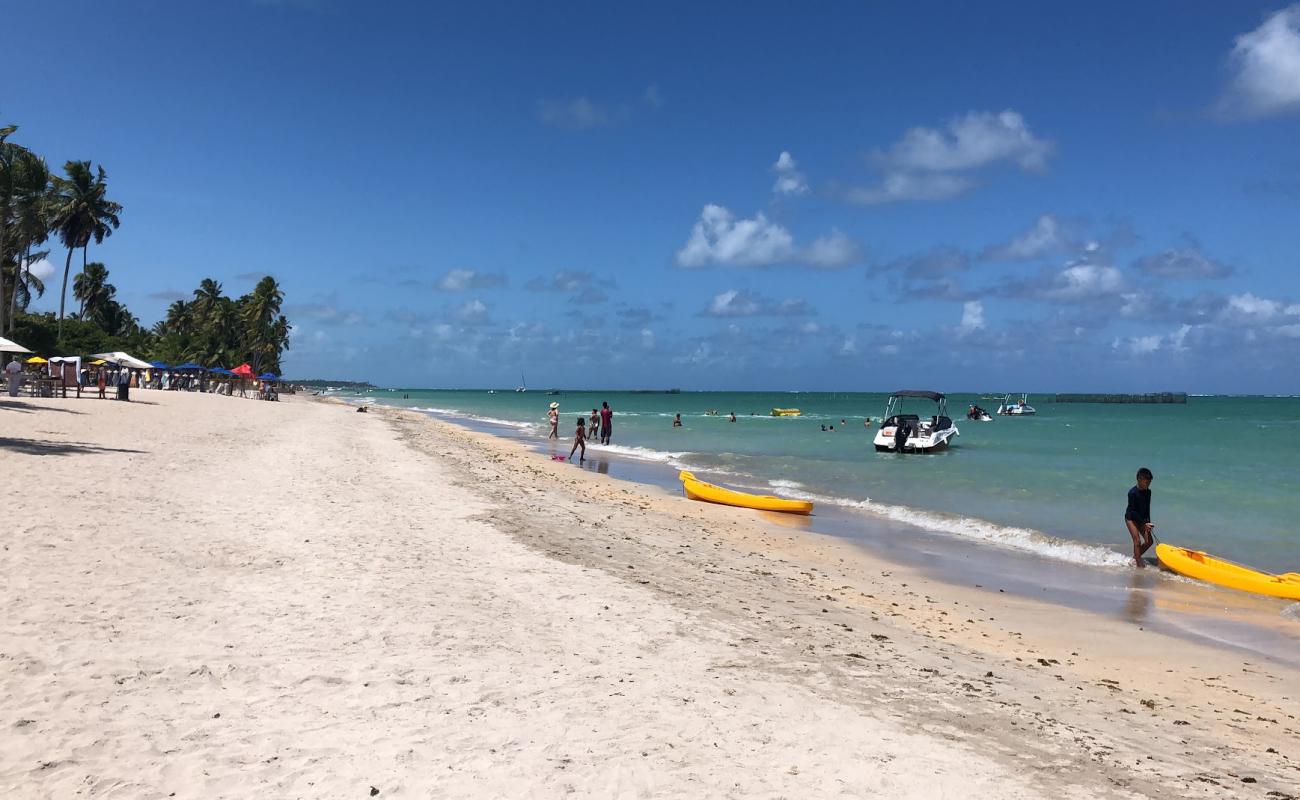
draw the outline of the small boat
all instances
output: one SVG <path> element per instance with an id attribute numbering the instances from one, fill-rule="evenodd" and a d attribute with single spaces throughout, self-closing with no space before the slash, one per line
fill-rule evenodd
<path id="1" fill-rule="evenodd" d="M 679 476 L 687 496 L 692 499 L 718 504 L 769 511 L 808 515 L 812 513 L 813 503 L 809 501 L 796 500 L 767 495 L 759 495 L 735 491 L 697 480 L 692 472 L 682 471 Z"/>
<path id="2" fill-rule="evenodd" d="M 901 390 L 893 393 L 889 398 L 883 420 L 873 440 L 876 452 L 919 453 L 930 453 L 948 449 L 952 439 L 959 435 L 959 431 L 947 415 L 946 398 L 942 393 L 919 390 Z M 905 399 L 927 399 L 937 404 L 937 413 L 924 420 L 917 414 L 901 412 Z"/>
<path id="3" fill-rule="evenodd" d="M 776 417 L 796 417 L 801 415 L 801 410 L 797 408 L 774 408 L 771 409 L 771 416 Z"/>
<path id="4" fill-rule="evenodd" d="M 1005 395 L 1002 399 L 1001 403 L 996 411 L 997 415 L 1012 416 L 1027 416 L 1036 414 L 1036 410 L 1027 403 L 1027 394 L 1022 393 L 1020 400 L 1017 402 L 1012 402 L 1011 395 Z"/>
<path id="5" fill-rule="evenodd" d="M 1176 573 L 1220 586 L 1237 590 L 1293 600 L 1300 600 L 1300 573 L 1292 572 L 1278 575 L 1267 573 L 1215 557 L 1200 551 L 1159 543 L 1156 547 L 1156 555 L 1162 565 Z"/>

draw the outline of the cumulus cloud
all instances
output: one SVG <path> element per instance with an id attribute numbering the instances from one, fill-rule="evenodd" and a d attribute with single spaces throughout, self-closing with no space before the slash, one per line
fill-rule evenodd
<path id="1" fill-rule="evenodd" d="M 1300 111 L 1300 3 L 1272 14 L 1258 28 L 1237 37 L 1230 56 L 1231 82 L 1219 105 L 1220 112 L 1231 117 L 1256 118 Z"/>
<path id="2" fill-rule="evenodd" d="M 964 303 L 961 321 L 958 327 L 958 335 L 966 335 L 982 329 L 986 327 L 983 304 L 978 300 L 972 300 Z"/>
<path id="3" fill-rule="evenodd" d="M 1052 143 L 1035 135 L 1021 115 L 1012 109 L 999 112 L 972 112 L 952 120 L 942 129 L 919 127 L 908 130 L 900 140 L 888 149 L 875 151 L 870 159 L 883 174 L 878 186 L 850 189 L 845 195 L 852 203 L 877 204 L 909 200 L 940 200 L 960 195 L 976 185 L 971 173 L 1005 164 L 1013 165 L 1025 172 L 1043 172 L 1053 148 Z"/>
<path id="4" fill-rule="evenodd" d="M 1122 272 L 1114 266 L 1086 261 L 1076 261 L 1059 270 L 1045 270 L 1033 279 L 1005 284 L 999 291 L 1002 295 L 1024 299 L 1034 299 L 1052 302 L 1073 303 L 1089 302 L 1120 297 L 1126 290 L 1127 285 Z"/>
<path id="5" fill-rule="evenodd" d="M 776 301 L 748 291 L 732 289 L 717 294 L 699 315 L 708 317 L 803 316 L 812 313 L 808 305 L 803 299 L 790 299 Z"/>
<path id="6" fill-rule="evenodd" d="M 738 218 L 727 208 L 713 203 L 705 206 L 687 242 L 676 254 L 677 265 L 687 268 L 698 268 L 712 266 L 763 267 L 785 264 L 798 264 L 822 268 L 835 268 L 845 266 L 861 258 L 858 246 L 837 230 L 819 238 L 806 247 L 797 246 L 793 236 L 788 230 L 759 212 L 751 219 Z"/>
<path id="7" fill-rule="evenodd" d="M 470 269 L 453 269 L 440 276 L 435 285 L 438 290 L 449 292 L 457 292 L 478 289 L 486 289 L 502 287 L 506 285 L 508 281 L 507 276 L 501 273 L 485 273 Z"/>
<path id="8" fill-rule="evenodd" d="M 1167 334 L 1149 334 L 1137 336 L 1115 338 L 1112 342 L 1112 349 L 1135 356 L 1145 356 L 1160 352 L 1179 353 L 1187 350 L 1186 339 L 1194 327 L 1186 324 Z"/>
<path id="9" fill-rule="evenodd" d="M 804 173 L 799 170 L 793 156 L 787 151 L 782 151 L 772 168 L 777 176 L 772 189 L 775 194 L 782 195 L 801 195 L 808 193 L 808 185 Z"/>
<path id="10" fill-rule="evenodd" d="M 465 325 L 484 325 L 490 322 L 489 316 L 490 310 L 484 302 L 478 299 L 471 299 L 457 307 L 453 314 L 454 318 Z"/>
<path id="11" fill-rule="evenodd" d="M 1160 253 L 1143 257 L 1134 262 L 1133 267 L 1138 271 L 1152 276 L 1171 279 L 1211 279 L 1224 278 L 1234 273 L 1233 268 L 1225 263 L 1208 258 L 1200 250 L 1194 240 L 1188 246 L 1166 250 Z"/>
<path id="12" fill-rule="evenodd" d="M 1052 214 L 1042 214 L 1031 227 L 1004 244 L 988 247 L 983 254 L 986 260 L 1001 261 L 1032 260 L 1066 251 L 1074 247 L 1073 239 L 1065 230 L 1060 220 Z"/>
<path id="13" fill-rule="evenodd" d="M 40 259 L 29 264 L 28 269 L 31 275 L 35 276 L 43 282 L 48 281 L 55 273 L 57 269 L 51 262 L 46 259 Z"/>

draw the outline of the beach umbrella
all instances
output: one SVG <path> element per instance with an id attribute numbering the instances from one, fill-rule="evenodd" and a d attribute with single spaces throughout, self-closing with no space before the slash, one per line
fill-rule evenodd
<path id="1" fill-rule="evenodd" d="M 254 376 L 254 371 L 248 363 L 243 363 L 233 369 L 232 373 L 237 376 L 245 378 L 250 378 Z"/>
<path id="2" fill-rule="evenodd" d="M 152 361 L 154 362 L 149 362 L 151 367 L 155 369 L 164 370 L 169 369 L 169 366 L 165 362 L 159 361 Z"/>
<path id="3" fill-rule="evenodd" d="M 37 365 L 49 363 L 47 360 L 39 356 L 33 356 L 25 361 L 25 363 L 30 364 Z"/>
<path id="4" fill-rule="evenodd" d="M 13 341 L 0 336 L 0 352 L 31 353 L 32 351 Z"/>
<path id="5" fill-rule="evenodd" d="M 102 359 L 123 366 L 134 369 L 149 369 L 153 366 L 149 363 L 121 351 L 113 351 L 111 352 L 93 354 L 91 358 Z"/>
<path id="6" fill-rule="evenodd" d="M 195 370 L 204 370 L 202 366 L 192 362 L 188 362 L 171 368 L 176 371 Z"/>
<path id="7" fill-rule="evenodd" d="M 98 366 L 103 365 L 107 362 L 102 359 L 96 359 L 87 363 L 92 366 Z"/>
<path id="8" fill-rule="evenodd" d="M 258 380 L 267 381 L 278 381 L 279 379 L 277 375 L 268 372 L 258 376 Z"/>

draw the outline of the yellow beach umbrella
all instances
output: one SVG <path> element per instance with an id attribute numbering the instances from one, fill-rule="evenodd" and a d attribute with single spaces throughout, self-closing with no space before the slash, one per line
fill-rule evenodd
<path id="1" fill-rule="evenodd" d="M 32 364 L 36 365 L 48 363 L 48 360 L 43 358 L 39 356 L 33 356 L 25 361 L 26 364 Z"/>
<path id="2" fill-rule="evenodd" d="M 104 365 L 106 362 L 102 359 L 99 359 L 88 362 L 90 366 L 97 366 Z"/>

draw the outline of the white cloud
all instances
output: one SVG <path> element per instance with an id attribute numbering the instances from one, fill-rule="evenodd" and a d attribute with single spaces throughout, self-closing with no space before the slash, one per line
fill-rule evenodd
<path id="1" fill-rule="evenodd" d="M 48 281 L 50 277 L 54 275 L 57 269 L 51 262 L 46 259 L 42 259 L 32 262 L 29 266 L 29 270 L 32 275 L 38 278 L 43 282 Z"/>
<path id="2" fill-rule="evenodd" d="M 983 304 L 978 300 L 964 302 L 962 318 L 958 329 L 959 335 L 966 335 L 986 327 Z"/>
<path id="3" fill-rule="evenodd" d="M 1067 267 L 1058 274 L 1054 286 L 1045 293 L 1051 299 L 1064 300 L 1084 299 L 1101 294 L 1111 294 L 1120 290 L 1124 284 L 1122 273 L 1115 267 L 1085 263 Z"/>
<path id="4" fill-rule="evenodd" d="M 797 167 L 795 160 L 788 151 L 782 151 L 772 168 L 777 175 L 772 191 L 779 195 L 801 195 L 808 192 L 808 186 L 805 175 Z"/>
<path id="5" fill-rule="evenodd" d="M 1253 118 L 1300 111 L 1300 3 L 1275 13 L 1255 29 L 1237 37 L 1230 58 L 1233 75 L 1229 90 L 1220 101 L 1220 111 L 1230 116 Z"/>
<path id="6" fill-rule="evenodd" d="M 801 253 L 801 260 L 810 266 L 832 269 L 849 265 L 861 260 L 861 247 L 837 229 L 833 229 L 830 234 L 814 239 Z"/>
<path id="7" fill-rule="evenodd" d="M 908 200 L 942 200 L 960 195 L 976 184 L 968 173 L 1002 164 L 1013 164 L 1024 172 L 1043 172 L 1053 148 L 1052 143 L 1035 135 L 1019 112 L 1007 110 L 1000 112 L 971 112 L 953 119 L 942 129 L 917 127 L 910 130 L 890 148 L 873 153 L 872 160 L 883 173 L 881 183 L 874 187 L 850 189 L 846 194 L 848 201 L 866 204 L 877 204 Z"/>
<path id="8" fill-rule="evenodd" d="M 442 291 L 455 292 L 504 286 L 507 282 L 506 275 L 498 273 L 483 273 L 470 269 L 452 269 L 439 278 L 435 286 Z"/>
<path id="9" fill-rule="evenodd" d="M 1260 321 L 1271 319 L 1282 310 L 1282 305 L 1277 301 L 1259 297 L 1250 292 L 1240 295 L 1233 295 L 1228 298 L 1227 312 L 1240 318 L 1249 319 Z"/>
<path id="10" fill-rule="evenodd" d="M 992 247 L 985 253 L 985 257 L 992 260 L 1032 260 L 1063 251 L 1069 246 L 1065 232 L 1059 220 L 1052 214 L 1044 214 L 1039 217 L 1031 228 L 1018 235 L 1004 245 Z"/>
<path id="11" fill-rule="evenodd" d="M 595 104 L 585 97 L 579 97 L 571 101 L 543 101 L 539 103 L 538 116 L 543 123 L 557 127 L 579 130 L 605 126 L 610 124 L 612 120 L 610 113 L 604 108 Z"/>
<path id="12" fill-rule="evenodd" d="M 1153 334 L 1129 337 L 1117 337 L 1112 342 L 1112 349 L 1119 351 L 1126 351 L 1133 356 L 1143 356 L 1152 354 L 1163 350 L 1174 353 L 1186 351 L 1185 341 L 1193 326 L 1185 324 L 1176 330 L 1168 334 Z"/>
<path id="13" fill-rule="evenodd" d="M 815 240 L 806 248 L 797 247 L 791 233 L 781 225 L 771 221 L 760 211 L 752 219 L 739 219 L 727 208 L 714 204 L 705 205 L 687 242 L 676 254 L 677 265 L 688 268 L 715 266 L 762 267 L 783 264 L 797 264 L 825 268 L 841 267 L 854 262 L 861 256 L 858 246 L 837 230 Z"/>
<path id="14" fill-rule="evenodd" d="M 454 313 L 455 318 L 463 323 L 473 325 L 484 324 L 489 321 L 489 307 L 479 299 L 470 299 L 457 308 Z"/>
<path id="15" fill-rule="evenodd" d="M 802 316 L 811 313 L 806 301 L 799 299 L 787 299 L 779 302 L 748 291 L 732 289 L 716 294 L 706 308 L 700 312 L 701 316 L 712 317 L 792 316 Z"/>
<path id="16" fill-rule="evenodd" d="M 889 170 L 912 172 L 918 171 L 947 172 L 972 170 L 1001 161 L 1013 162 L 1026 171 L 1040 171 L 1044 169 L 1053 144 L 1034 135 L 1020 114 L 1012 110 L 997 112 L 971 112 L 948 123 L 945 131 L 920 127 L 909 130 L 900 141 L 887 151 L 876 153 L 875 160 Z"/>

